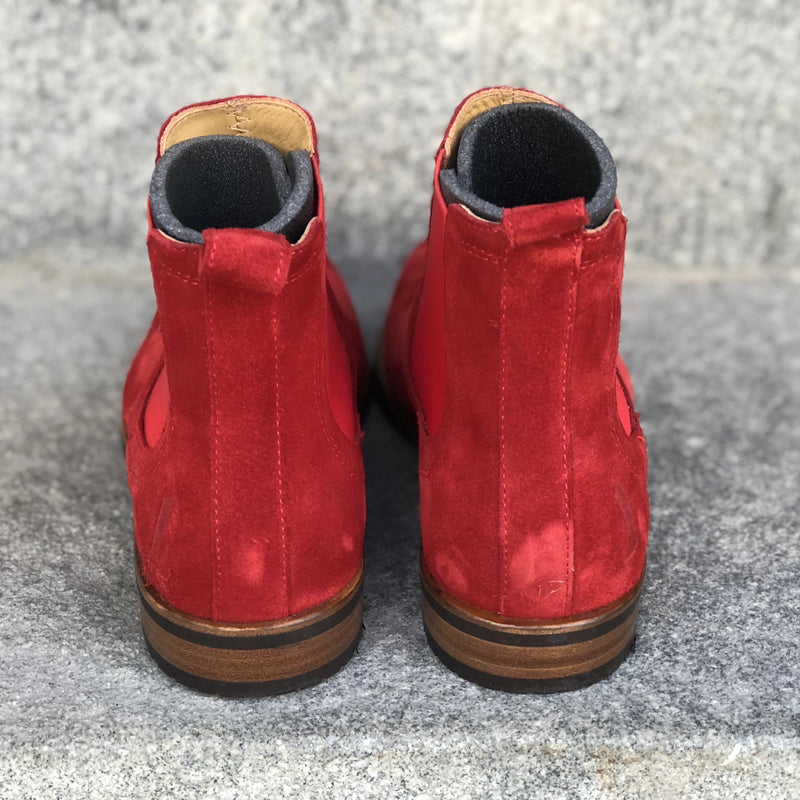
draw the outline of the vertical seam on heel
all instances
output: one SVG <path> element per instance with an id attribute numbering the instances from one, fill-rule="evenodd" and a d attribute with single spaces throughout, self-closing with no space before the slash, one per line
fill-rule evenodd
<path id="1" fill-rule="evenodd" d="M 219 428 L 217 386 L 215 367 L 215 347 L 209 287 L 207 278 L 203 283 L 204 302 L 203 307 L 206 333 L 205 340 L 206 369 L 209 380 L 209 399 L 212 434 L 211 438 L 210 467 L 211 484 L 212 532 L 214 559 L 214 567 L 212 571 L 212 593 L 211 604 L 212 618 L 216 618 L 218 610 L 218 591 L 221 584 L 221 546 L 219 534 L 219 485 L 218 472 L 219 450 Z M 213 261 L 214 255 L 215 243 L 212 243 L 209 254 L 209 260 Z"/>
<path id="2" fill-rule="evenodd" d="M 286 522 L 284 492 L 283 459 L 280 415 L 279 366 L 279 326 L 277 309 L 274 305 L 271 322 L 273 345 L 274 384 L 275 398 L 275 426 L 278 493 L 279 521 L 283 567 L 283 572 L 285 596 L 285 610 L 288 615 L 290 609 L 289 564 L 288 539 L 286 533 Z"/>
<path id="3" fill-rule="evenodd" d="M 504 614 L 508 589 L 509 577 L 508 521 L 507 506 L 505 419 L 506 389 L 506 369 L 507 365 L 506 350 L 506 275 L 505 264 L 500 264 L 500 392 L 500 407 L 499 411 L 500 421 L 500 482 L 501 486 L 500 501 L 500 533 L 502 550 L 500 612 Z"/>
<path id="4" fill-rule="evenodd" d="M 566 591 L 564 603 L 564 615 L 568 614 L 572 602 L 574 558 L 574 536 L 571 505 L 569 451 L 568 402 L 569 377 L 572 339 L 574 330 L 578 281 L 578 256 L 582 236 L 578 234 L 575 238 L 575 245 L 571 256 L 569 297 L 568 322 L 564 346 L 562 369 L 562 430 L 564 497 L 564 517 L 566 536 L 566 561 L 565 565 L 566 581 Z"/>
<path id="5" fill-rule="evenodd" d="M 500 406 L 499 410 L 500 436 L 500 534 L 502 551 L 501 568 L 500 614 L 505 613 L 509 582 L 508 505 L 507 501 L 506 448 L 506 392 L 507 368 L 506 335 L 507 310 L 506 297 L 506 274 L 508 261 L 484 252 L 484 257 L 494 260 L 500 271 L 500 327 L 499 334 L 500 356 Z M 507 219 L 511 243 L 515 240 L 513 218 L 509 215 Z"/>

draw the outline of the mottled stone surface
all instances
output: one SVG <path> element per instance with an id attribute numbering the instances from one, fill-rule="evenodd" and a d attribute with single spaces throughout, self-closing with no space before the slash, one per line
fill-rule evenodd
<path id="1" fill-rule="evenodd" d="M 633 280 L 626 290 L 623 348 L 634 376 L 651 454 L 652 538 L 637 650 L 611 679 L 578 693 L 546 697 L 505 695 L 466 684 L 439 665 L 424 641 L 419 611 L 416 454 L 373 406 L 367 421 L 368 518 L 365 638 L 355 659 L 330 682 L 303 693 L 257 701 L 229 701 L 197 695 L 171 682 L 151 663 L 141 639 L 134 583 L 130 510 L 119 430 L 119 399 L 124 372 L 153 311 L 145 261 L 112 259 L 111 251 L 71 248 L 10 263 L 0 278 L 0 798 L 290 797 L 463 798 L 795 798 L 800 796 L 800 428 L 800 284 L 777 278 L 715 282 L 678 279 Z M 375 341 L 389 287 L 358 281 L 355 291 L 368 340 Z"/>
<path id="2" fill-rule="evenodd" d="M 580 0 L 568 3 L 509 0 L 267 2 L 246 0 L 228 2 L 76 0 L 0 1 L 0 254 L 16 256 L 49 242 L 92 237 L 131 249 L 140 248 L 146 191 L 158 127 L 167 115 L 185 103 L 242 92 L 286 95 L 308 107 L 318 121 L 334 254 L 350 276 L 389 272 L 426 226 L 433 153 L 455 104 L 472 89 L 496 83 L 526 85 L 557 98 L 587 120 L 606 140 L 619 164 L 621 198 L 632 221 L 630 261 L 636 267 L 743 269 L 771 272 L 797 267 L 800 242 L 800 144 L 796 119 L 800 101 L 800 21 L 795 4 L 786 0 L 656 0 Z"/>

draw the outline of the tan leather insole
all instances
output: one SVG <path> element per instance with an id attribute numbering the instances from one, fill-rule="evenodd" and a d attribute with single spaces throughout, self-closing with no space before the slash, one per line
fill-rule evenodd
<path id="1" fill-rule="evenodd" d="M 283 155 L 293 150 L 308 150 L 313 156 L 313 143 L 312 124 L 308 115 L 292 103 L 276 98 L 244 97 L 233 100 L 192 107 L 176 115 L 168 124 L 159 141 L 159 156 L 163 154 L 168 148 L 182 141 L 200 136 L 225 134 L 247 136 L 262 139 L 278 149 Z"/>

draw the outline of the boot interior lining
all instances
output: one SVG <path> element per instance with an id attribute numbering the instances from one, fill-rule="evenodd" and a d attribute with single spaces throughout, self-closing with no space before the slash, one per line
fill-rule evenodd
<path id="1" fill-rule="evenodd" d="M 567 112 L 557 107 L 540 104 L 519 104 L 500 107 L 487 112 L 472 122 L 462 138 L 457 159 L 458 173 L 476 195 L 494 205 L 505 208 L 556 202 L 583 196 L 587 201 L 597 193 L 601 178 L 601 167 L 593 145 Z"/>
<path id="2" fill-rule="evenodd" d="M 213 228 L 254 228 L 263 225 L 278 214 L 288 191 L 288 175 L 283 183 L 267 152 L 251 140 L 232 137 L 210 137 L 192 142 L 192 146 L 182 149 L 170 165 L 165 182 L 166 198 L 173 214 L 184 227 L 197 231 Z M 277 166 L 286 173 L 282 163 Z"/>
<path id="3" fill-rule="evenodd" d="M 527 90 L 508 87 L 496 87 L 479 91 L 465 101 L 462 107 L 458 110 L 450 124 L 444 141 L 445 161 L 445 166 L 454 166 L 452 157 L 457 151 L 461 136 L 469 122 L 484 112 L 502 105 L 526 103 L 541 103 L 549 105 L 556 105 L 553 101 L 543 95 Z"/>

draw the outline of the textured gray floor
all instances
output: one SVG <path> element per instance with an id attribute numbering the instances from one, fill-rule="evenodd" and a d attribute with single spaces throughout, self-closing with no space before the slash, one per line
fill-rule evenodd
<path id="1" fill-rule="evenodd" d="M 494 693 L 464 683 L 439 665 L 424 643 L 418 605 L 415 454 L 373 407 L 367 423 L 368 524 L 365 638 L 353 662 L 327 684 L 296 695 L 257 701 L 229 701 L 196 695 L 163 677 L 145 653 L 137 618 L 129 505 L 119 434 L 119 394 L 124 371 L 153 310 L 146 266 L 115 273 L 103 252 L 70 250 L 7 266 L 0 280 L 0 798 L 170 797 L 593 798 L 798 798 L 800 785 L 800 284 L 784 280 L 705 282 L 637 279 L 626 289 L 624 347 L 637 384 L 651 455 L 652 541 L 637 651 L 609 681 L 571 695 L 526 698 Z M 391 286 L 359 283 L 354 288 L 372 342 Z"/>

